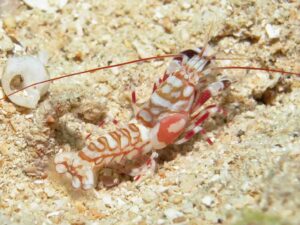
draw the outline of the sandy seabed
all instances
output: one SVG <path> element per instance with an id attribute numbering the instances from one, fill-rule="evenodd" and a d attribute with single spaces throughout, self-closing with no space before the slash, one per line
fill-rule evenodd
<path id="1" fill-rule="evenodd" d="M 8 101 L 2 101 L 0 111 L 0 224 L 173 224 L 300 224 L 300 83 L 297 77 L 259 71 L 235 70 L 225 70 L 221 73 L 234 81 L 228 91 L 212 101 L 221 105 L 229 112 L 226 119 L 209 120 L 206 125 L 214 144 L 210 146 L 199 136 L 182 146 L 171 146 L 160 152 L 159 168 L 155 175 L 147 177 L 139 183 L 125 179 L 113 188 L 103 188 L 100 183 L 96 189 L 89 191 L 74 191 L 70 184 L 55 173 L 52 165 L 53 157 L 58 151 L 79 150 L 87 133 L 100 134 L 115 127 L 110 123 L 99 129 L 96 124 L 106 116 L 125 123 L 131 118 L 130 89 L 132 85 L 136 87 L 139 103 L 146 101 L 150 95 L 152 85 L 163 73 L 169 60 L 165 60 L 128 66 L 70 78 L 51 83 L 49 91 L 35 110 L 27 110 Z M 300 1 L 244 1 L 240 0 L 204 1 L 183 0 L 179 1 L 143 1 L 137 0 L 125 1 L 89 0 L 49 1 L 51 5 L 38 6 L 32 5 L 35 1 L 1 0 L 0 5 L 0 67 L 4 68 L 7 58 L 13 55 L 33 55 L 46 51 L 49 57 L 47 68 L 51 77 L 92 68 L 160 54 L 174 53 L 204 45 L 207 39 L 216 54 L 226 58 L 239 58 L 244 60 L 221 60 L 218 65 L 238 65 L 279 68 L 300 73 Z"/>

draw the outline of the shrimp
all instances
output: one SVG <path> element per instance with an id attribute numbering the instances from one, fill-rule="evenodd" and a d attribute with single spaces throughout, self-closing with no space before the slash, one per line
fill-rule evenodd
<path id="1" fill-rule="evenodd" d="M 207 80 L 210 80 L 213 73 L 205 73 L 211 62 L 211 58 L 206 55 L 205 49 L 199 48 L 195 50 L 188 50 L 181 53 L 179 57 L 174 58 L 170 64 L 163 77 L 154 87 L 153 92 L 149 100 L 136 110 L 134 119 L 129 122 L 127 126 L 108 133 L 93 140 L 88 141 L 85 147 L 80 152 L 63 152 L 55 156 L 56 169 L 58 173 L 64 173 L 71 174 L 73 187 L 78 188 L 89 189 L 93 187 L 95 182 L 95 174 L 99 169 L 116 164 L 121 164 L 128 160 L 133 160 L 143 155 L 147 155 L 152 151 L 163 149 L 170 144 L 181 144 L 192 138 L 196 133 L 206 134 L 201 125 L 210 116 L 224 111 L 216 105 L 209 105 L 204 109 L 199 111 L 200 108 L 210 97 L 215 96 L 230 85 L 230 81 L 225 78 L 221 80 L 207 85 Z M 141 175 L 136 171 L 143 171 L 143 168 L 131 173 L 137 176 Z M 133 103 L 135 103 L 135 95 L 133 92 Z M 212 143 L 210 139 L 206 138 L 209 143 Z"/>
<path id="2" fill-rule="evenodd" d="M 99 137 L 94 137 L 87 140 L 85 146 L 79 152 L 62 152 L 57 154 L 54 160 L 57 172 L 72 177 L 72 187 L 87 190 L 93 188 L 95 184 L 95 178 L 98 171 L 103 168 L 118 165 L 123 165 L 129 161 L 136 160 L 140 157 L 152 154 L 146 164 L 146 168 L 155 168 L 156 150 L 160 150 L 171 144 L 183 144 L 199 133 L 203 136 L 210 145 L 213 142 L 206 136 L 206 132 L 203 128 L 203 123 L 210 117 L 217 114 L 225 114 L 223 109 L 215 104 L 205 106 L 205 103 L 212 97 L 216 96 L 229 87 L 232 82 L 225 77 L 218 80 L 214 69 L 242 69 L 263 70 L 273 72 L 280 72 L 284 74 L 300 75 L 299 73 L 287 72 L 281 70 L 249 67 L 236 67 L 232 66 L 222 67 L 212 67 L 211 64 L 217 57 L 209 55 L 206 47 L 193 50 L 187 50 L 175 55 L 160 56 L 123 63 L 116 65 L 93 69 L 86 71 L 70 74 L 33 84 L 9 94 L 12 95 L 29 87 L 43 83 L 88 72 L 93 72 L 99 70 L 147 60 L 168 57 L 174 57 L 163 76 L 158 82 L 154 84 L 153 91 L 149 99 L 140 107 L 136 106 L 136 101 L 135 92 L 132 93 L 132 100 L 134 112 L 134 118 L 125 126 L 103 135 Z M 135 168 L 129 174 L 136 177 L 142 176 L 145 171 L 145 167 L 143 164 L 140 168 Z"/>

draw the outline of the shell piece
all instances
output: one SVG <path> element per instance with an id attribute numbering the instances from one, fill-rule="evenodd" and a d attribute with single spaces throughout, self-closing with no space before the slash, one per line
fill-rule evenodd
<path id="1" fill-rule="evenodd" d="M 265 28 L 268 36 L 271 39 L 276 39 L 280 37 L 280 28 L 278 26 L 270 25 L 272 24 L 267 24 Z"/>
<path id="2" fill-rule="evenodd" d="M 68 0 L 23 0 L 24 3 L 28 5 L 28 6 L 32 8 L 36 8 L 47 12 L 49 13 L 53 13 L 59 9 L 61 9 L 67 4 Z"/>
<path id="3" fill-rule="evenodd" d="M 42 62 L 37 58 L 33 56 L 22 56 L 20 57 L 13 57 L 8 60 L 1 79 L 3 89 L 6 95 L 8 95 L 13 92 L 20 88 L 30 85 L 34 83 L 43 81 L 49 79 L 49 76 Z M 27 89 L 21 92 L 15 94 L 9 97 L 10 100 L 17 105 L 22 106 L 28 108 L 35 108 L 40 98 L 47 92 L 49 87 L 49 82 L 44 84 L 40 84 L 36 86 Z"/>

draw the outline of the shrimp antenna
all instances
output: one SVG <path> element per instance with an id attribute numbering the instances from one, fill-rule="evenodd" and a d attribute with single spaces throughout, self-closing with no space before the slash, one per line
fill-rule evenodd
<path id="1" fill-rule="evenodd" d="M 235 69 L 252 70 L 264 71 L 271 72 L 276 72 L 281 73 L 287 75 L 293 75 L 300 76 L 300 73 L 294 72 L 285 71 L 281 69 L 262 68 L 256 67 L 240 66 L 225 66 L 223 67 L 217 67 L 211 68 L 212 70 L 227 69 Z"/>
<path id="2" fill-rule="evenodd" d="M 208 34 L 205 40 L 203 48 L 202 48 L 200 53 L 198 54 L 201 58 L 202 57 L 208 45 L 212 31 L 213 23 L 212 21 L 209 25 L 208 32 Z"/>
<path id="3" fill-rule="evenodd" d="M 22 91 L 28 88 L 45 83 L 50 82 L 51 82 L 65 78 L 79 75 L 83 74 L 92 73 L 97 71 L 119 67 L 126 65 L 142 62 L 158 59 L 170 58 L 177 57 L 181 57 L 181 55 L 177 54 L 169 54 L 165 55 L 160 55 L 151 57 L 143 58 L 135 60 L 125 62 L 117 64 L 105 66 L 103 67 L 99 67 L 83 71 L 73 73 L 64 75 L 46 80 L 34 83 L 31 84 L 21 88 L 9 94 L 2 98 L 0 98 L 0 101 L 6 99 L 6 98 Z"/>

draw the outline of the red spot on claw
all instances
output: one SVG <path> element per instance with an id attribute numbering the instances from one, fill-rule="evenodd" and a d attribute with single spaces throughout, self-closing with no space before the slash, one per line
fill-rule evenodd
<path id="1" fill-rule="evenodd" d="M 167 144 L 173 143 L 185 129 L 185 126 L 188 120 L 188 115 L 185 113 L 176 113 L 162 119 L 160 122 L 160 126 L 157 135 L 159 141 L 164 143 Z"/>

